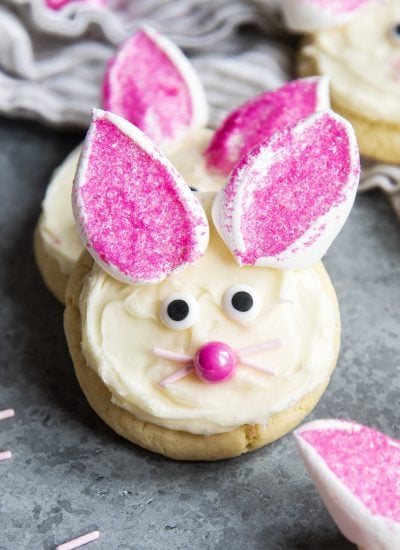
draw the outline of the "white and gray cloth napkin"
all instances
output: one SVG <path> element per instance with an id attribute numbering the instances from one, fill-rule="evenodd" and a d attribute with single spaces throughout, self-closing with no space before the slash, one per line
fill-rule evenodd
<path id="1" fill-rule="evenodd" d="M 189 55 L 205 87 L 211 108 L 210 125 L 216 127 L 228 112 L 252 96 L 264 90 L 275 88 L 293 76 L 293 37 L 284 29 L 279 8 L 280 0 L 107 0 L 110 9 L 97 7 L 83 2 L 72 2 L 56 12 L 45 7 L 45 0 L 0 0 L 0 112 L 16 117 L 35 118 L 54 125 L 73 125 L 79 127 L 88 127 L 91 107 L 100 105 L 100 86 L 105 65 L 117 46 L 143 24 L 150 24 L 168 36 Z M 400 167 L 375 165 L 363 171 L 361 191 L 379 187 L 390 197 L 400 216 Z"/>
<path id="2" fill-rule="evenodd" d="M 204 83 L 211 108 L 211 124 L 216 125 L 231 109 L 258 92 L 279 86 L 290 77 L 290 49 L 285 43 L 288 35 L 283 29 L 276 0 L 253 1 L 243 0 L 131 0 L 119 1 L 114 9 L 103 9 L 79 2 L 69 4 L 62 10 L 54 11 L 45 7 L 44 0 L 3 0 L 0 11 L 0 111 L 15 116 L 39 118 L 53 124 L 87 126 L 91 108 L 100 104 L 100 85 L 105 65 L 118 44 L 128 37 L 143 23 L 150 24 L 168 36 L 190 56 Z M 240 31 L 246 25 L 247 32 Z"/>

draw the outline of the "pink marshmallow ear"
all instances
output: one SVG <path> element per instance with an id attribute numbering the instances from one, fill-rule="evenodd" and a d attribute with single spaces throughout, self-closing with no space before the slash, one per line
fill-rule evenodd
<path id="1" fill-rule="evenodd" d="M 394 549 L 399 547 L 400 535 L 400 442 L 393 439 L 375 430 L 350 422 L 339 420 L 320 420 L 304 425 L 294 433 L 301 456 L 307 469 L 320 494 L 323 501 L 342 533 L 360 548 L 371 549 Z"/>
<path id="2" fill-rule="evenodd" d="M 353 130 L 349 123 L 331 111 L 324 111 L 313 115 L 292 127 L 274 135 L 272 139 L 262 142 L 241 158 L 232 172 L 223 190 L 218 193 L 213 205 L 213 220 L 220 234 L 240 265 L 252 265 L 294 269 L 304 268 L 315 264 L 323 255 L 334 239 L 346 220 L 354 201 L 360 170 L 358 150 Z"/>
<path id="3" fill-rule="evenodd" d="M 230 114 L 216 131 L 205 153 L 207 164 L 209 168 L 228 176 L 237 161 L 247 152 L 260 142 L 271 138 L 274 133 L 296 123 L 300 120 L 309 116 L 315 112 L 321 110 L 329 109 L 330 105 L 329 94 L 329 85 L 327 77 L 311 77 L 292 81 L 275 90 L 262 93 L 244 104 Z"/>
<path id="4" fill-rule="evenodd" d="M 73 207 L 76 220 L 82 238 L 92 256 L 107 272 L 120 281 L 132 284 L 146 284 L 158 282 L 198 260 L 205 251 L 208 243 L 209 233 L 207 218 L 201 206 L 183 179 L 152 142 L 140 130 L 116 115 L 95 109 L 78 168 L 73 190 Z"/>
<path id="5" fill-rule="evenodd" d="M 359 9 L 377 0 L 282 0 L 282 8 L 285 20 L 287 25 L 291 30 L 301 32 L 312 32 L 327 28 L 338 26 L 345 23 L 357 14 Z"/>
<path id="6" fill-rule="evenodd" d="M 206 126 L 208 117 L 208 108 L 203 87 L 194 69 L 181 50 L 165 37 L 148 27 L 143 27 L 122 45 L 107 67 L 103 83 L 103 108 L 121 116 L 134 124 L 159 144 L 164 142 L 179 139 L 190 129 Z"/>

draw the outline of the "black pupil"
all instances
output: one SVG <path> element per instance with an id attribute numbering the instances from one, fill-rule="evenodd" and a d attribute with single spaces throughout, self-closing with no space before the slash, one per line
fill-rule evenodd
<path id="1" fill-rule="evenodd" d="M 231 301 L 233 308 L 241 312 L 246 312 L 250 310 L 253 306 L 254 300 L 250 293 L 244 291 L 240 291 L 235 293 L 232 297 Z"/>
<path id="2" fill-rule="evenodd" d="M 400 23 L 398 24 L 394 27 L 394 33 L 398 36 L 400 36 Z"/>
<path id="3" fill-rule="evenodd" d="M 181 321 L 185 319 L 188 315 L 189 311 L 189 305 L 185 300 L 179 299 L 171 301 L 167 308 L 167 313 L 170 318 L 174 321 Z"/>

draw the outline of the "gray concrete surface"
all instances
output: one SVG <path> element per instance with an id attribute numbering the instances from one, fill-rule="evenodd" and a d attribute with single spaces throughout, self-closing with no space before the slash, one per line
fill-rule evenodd
<path id="1" fill-rule="evenodd" d="M 0 221 L 1 225 L 0 350 L 0 409 L 14 407 L 17 416 L 0 424 L 0 450 L 12 449 L 14 459 L 0 464 L 0 550 L 52 550 L 56 544 L 96 528 L 101 530 L 101 539 L 88 547 L 98 550 L 191 549 L 255 549 L 344 550 L 355 548 L 343 539 L 332 522 L 298 459 L 293 439 L 290 435 L 262 450 L 234 460 L 216 463 L 177 463 L 136 448 L 118 437 L 100 421 L 87 404 L 75 380 L 64 339 L 62 325 L 62 309 L 45 289 L 35 267 L 32 252 L 32 232 L 49 175 L 81 136 L 45 129 L 37 124 L 0 119 Z M 343 324 L 343 340 L 340 360 L 327 392 L 311 417 L 345 417 L 371 425 L 400 438 L 400 371 L 400 227 L 384 198 L 377 193 L 359 197 L 347 226 L 328 253 L 326 264 L 336 287 L 341 305 Z"/>

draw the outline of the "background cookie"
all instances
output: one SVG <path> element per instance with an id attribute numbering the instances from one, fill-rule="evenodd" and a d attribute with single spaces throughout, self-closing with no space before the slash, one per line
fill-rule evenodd
<path id="1" fill-rule="evenodd" d="M 333 108 L 351 122 L 355 129 L 362 154 L 380 161 L 398 163 L 400 156 L 400 133 L 399 48 L 399 15 L 398 2 L 394 0 L 386 0 L 379 2 L 368 0 L 350 5 L 346 1 L 324 4 L 316 0 L 305 0 L 297 3 L 287 0 L 283 4 L 287 22 L 292 30 L 305 33 L 307 37 L 302 43 L 299 56 L 298 71 L 301 76 L 320 74 L 329 76 L 332 104 Z"/>

